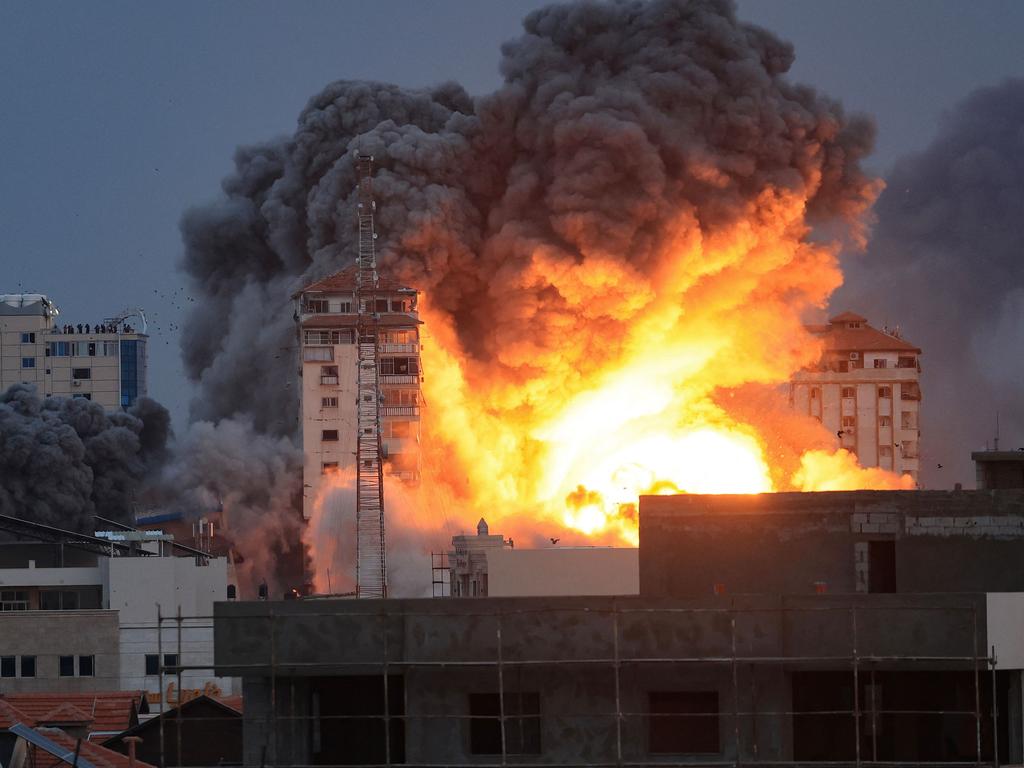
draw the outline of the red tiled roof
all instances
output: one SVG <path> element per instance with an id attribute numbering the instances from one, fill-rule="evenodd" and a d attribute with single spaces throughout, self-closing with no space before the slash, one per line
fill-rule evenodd
<path id="1" fill-rule="evenodd" d="M 130 764 L 128 756 L 83 739 L 80 746 L 80 755 L 98 768 L 129 768 Z M 76 748 L 77 739 L 58 728 L 36 728 L 37 732 L 73 753 Z M 67 764 L 56 757 L 41 749 L 30 747 L 35 752 L 34 759 L 30 764 L 37 768 L 67 768 Z M 154 768 L 149 764 L 136 758 L 135 763 L 136 768 Z"/>
<path id="2" fill-rule="evenodd" d="M 0 699 L 0 729 L 7 729 L 16 723 L 21 723 L 30 727 L 35 725 L 36 721 L 31 717 L 8 702 Z"/>
<path id="3" fill-rule="evenodd" d="M 343 315 L 339 314 L 317 314 L 303 321 L 302 328 L 327 328 L 356 327 L 358 320 L 358 316 L 354 314 Z M 378 321 L 379 325 L 387 327 L 406 327 L 411 328 L 423 323 L 422 321 L 402 313 L 394 314 L 381 314 Z"/>
<path id="4" fill-rule="evenodd" d="M 331 275 L 307 285 L 294 295 L 305 292 L 340 293 L 352 292 L 356 290 L 356 284 L 357 270 L 354 264 Z M 414 291 L 414 289 L 407 287 L 392 279 L 378 273 L 378 290 L 393 291 Z"/>
<path id="5" fill-rule="evenodd" d="M 64 701 L 45 714 L 37 718 L 37 723 L 45 725 L 86 725 L 94 721 L 93 716 L 84 712 L 69 701 Z"/>
<path id="6" fill-rule="evenodd" d="M 72 705 L 86 715 L 91 722 L 90 731 L 117 732 L 125 730 L 134 724 L 145 694 L 143 690 L 131 691 L 63 693 L 11 693 L 0 696 L 0 702 L 5 701 L 27 716 L 34 722 L 38 722 L 65 703 Z"/>
<path id="7" fill-rule="evenodd" d="M 235 695 L 229 696 L 216 697 L 215 700 L 228 707 L 235 710 L 241 714 L 243 711 L 243 699 L 242 695 Z"/>
<path id="8" fill-rule="evenodd" d="M 808 331 L 822 339 L 826 350 L 833 351 L 856 351 L 869 352 L 902 351 L 920 353 L 920 349 L 905 340 L 870 326 L 864 317 L 848 311 L 832 317 L 829 325 L 809 325 L 805 326 Z M 857 324 L 861 327 L 850 328 L 848 324 Z"/>

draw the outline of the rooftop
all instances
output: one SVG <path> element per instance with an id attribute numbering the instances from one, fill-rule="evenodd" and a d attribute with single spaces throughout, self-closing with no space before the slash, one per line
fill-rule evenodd
<path id="1" fill-rule="evenodd" d="M 826 351 L 901 351 L 918 353 L 922 352 L 919 348 L 903 339 L 896 334 L 879 330 L 868 324 L 866 318 L 855 313 L 847 311 L 832 317 L 827 325 L 808 325 L 807 330 L 824 340 Z"/>
<path id="2" fill-rule="evenodd" d="M 355 291 L 357 287 L 357 268 L 355 264 L 350 266 L 306 286 L 299 291 L 296 296 L 300 293 L 350 293 Z M 407 287 L 389 277 L 378 274 L 378 289 L 386 291 L 397 291 L 415 293 L 415 289 Z"/>
<path id="3" fill-rule="evenodd" d="M 90 723 L 89 730 L 95 732 L 120 732 L 136 724 L 145 695 L 142 690 L 135 691 L 38 693 L 11 693 L 0 695 L 0 719 L 5 720 L 12 716 L 11 709 L 26 718 L 23 722 L 28 725 L 62 723 Z"/>

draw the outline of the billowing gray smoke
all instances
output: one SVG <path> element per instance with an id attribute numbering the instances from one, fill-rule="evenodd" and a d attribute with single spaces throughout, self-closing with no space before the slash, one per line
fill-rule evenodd
<path id="1" fill-rule="evenodd" d="M 143 398 L 130 411 L 106 414 L 100 405 L 83 399 L 41 398 L 30 385 L 15 385 L 0 396 L 0 513 L 74 530 L 93 532 L 93 514 L 131 523 L 136 495 L 143 480 L 160 466 L 165 456 L 169 427 L 168 412 L 156 403 Z"/>
<path id="2" fill-rule="evenodd" d="M 1014 80 L 972 93 L 945 118 L 935 139 L 924 151 L 898 161 L 876 206 L 878 222 L 866 256 L 851 259 L 847 268 L 848 282 L 832 305 L 857 309 L 877 320 L 901 325 L 906 337 L 923 348 L 922 480 L 929 487 L 950 487 L 956 481 L 973 488 L 973 472 L 969 453 L 993 442 L 997 410 L 1000 414 L 1003 448 L 1024 447 L 1024 402 L 1020 399 L 1024 377 L 1024 185 L 1024 80 Z"/>
<path id="3" fill-rule="evenodd" d="M 240 470 L 218 479 L 217 463 L 197 462 L 184 484 L 230 494 L 231 483 L 266 484 L 253 501 L 268 526 L 285 514 L 282 473 L 299 471 L 294 456 L 253 478 L 244 475 L 250 449 L 258 453 L 253 466 L 265 467 L 267 446 L 285 450 L 297 430 L 296 337 L 291 296 L 305 283 L 348 265 L 355 256 L 356 154 L 375 154 L 382 271 L 428 292 L 431 307 L 450 317 L 464 349 L 487 366 L 503 366 L 506 380 L 524 380 L 551 355 L 569 374 L 587 351 L 595 358 L 615 352 L 612 334 L 586 340 L 573 328 L 580 314 L 538 271 L 532 257 L 541 247 L 556 260 L 575 265 L 594 252 L 647 270 L 683 237 L 681 221 L 695 222 L 703 232 L 750 215 L 764 190 L 790 190 L 808 201 L 810 222 L 856 221 L 876 192 L 858 164 L 871 147 L 873 130 L 868 120 L 846 117 L 838 104 L 785 80 L 794 52 L 767 32 L 738 22 L 728 0 L 660 0 L 653 2 L 583 2 L 549 7 L 527 16 L 524 35 L 502 47 L 503 85 L 492 94 L 473 99 L 456 83 L 418 91 L 377 83 L 340 81 L 330 85 L 308 103 L 291 138 L 239 149 L 221 201 L 186 213 L 182 223 L 185 270 L 199 299 L 185 327 L 182 349 L 188 374 L 198 385 L 192 418 L 209 424 L 201 438 L 216 443 L 218 430 L 229 429 L 236 438 L 221 445 Z M 526 337 L 537 343 L 516 358 L 508 341 Z"/>

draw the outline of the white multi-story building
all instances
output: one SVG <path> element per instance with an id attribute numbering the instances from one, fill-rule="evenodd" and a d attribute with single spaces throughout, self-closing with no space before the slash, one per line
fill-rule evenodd
<path id="1" fill-rule="evenodd" d="M 49 298 L 40 294 L 0 294 L 0 392 L 17 383 L 33 384 L 41 396 L 57 396 L 89 399 L 99 403 L 108 410 L 131 407 L 146 391 L 146 336 L 120 318 L 95 324 L 65 324 L 58 320 L 59 310 Z"/>
<path id="2" fill-rule="evenodd" d="M 850 311 L 830 319 L 827 325 L 807 327 L 824 343 L 823 354 L 818 366 L 795 373 L 790 384 L 790 401 L 796 410 L 814 417 L 839 438 L 840 446 L 856 454 L 861 466 L 882 468 L 917 478 L 920 464 L 920 349 L 902 338 L 897 331 L 882 331 L 870 326 L 865 318 Z"/>
<path id="3" fill-rule="evenodd" d="M 358 319 L 355 294 L 357 272 L 353 266 L 303 288 L 297 295 L 301 355 L 301 411 L 304 455 L 304 516 L 309 519 L 324 476 L 330 472 L 355 468 L 357 427 L 357 351 L 355 337 Z M 382 277 L 377 287 L 375 312 L 379 328 L 378 354 L 382 448 L 387 472 L 412 483 L 419 478 L 420 413 L 422 376 L 417 291 Z"/>
<path id="4" fill-rule="evenodd" d="M 146 690 L 152 711 L 200 693 L 227 697 L 241 692 L 236 680 L 213 675 L 213 603 L 235 597 L 231 567 L 225 558 L 171 555 L 170 537 L 142 532 L 117 535 L 140 538 L 139 548 L 152 552 L 147 556 L 108 556 L 79 548 L 84 540 L 102 541 L 74 534 L 53 543 L 15 543 L 0 545 L 0 687 L 5 692 L 65 692 L 99 690 Z M 179 687 L 177 667 L 183 668 Z M 22 521 L 27 530 L 35 525 Z"/>

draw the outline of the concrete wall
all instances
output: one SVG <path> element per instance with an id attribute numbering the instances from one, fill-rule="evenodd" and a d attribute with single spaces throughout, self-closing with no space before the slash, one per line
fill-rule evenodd
<path id="1" fill-rule="evenodd" d="M 787 759 L 791 752 L 789 721 L 781 715 L 745 716 L 735 723 L 731 711 L 787 712 L 791 710 L 789 670 L 801 668 L 846 670 L 855 648 L 860 656 L 966 656 L 987 645 L 984 596 L 825 595 L 788 598 L 746 597 L 681 601 L 634 598 L 533 598 L 466 600 L 314 600 L 277 603 L 221 603 L 216 606 L 216 658 L 220 675 L 245 675 L 247 766 L 278 754 L 282 760 L 305 757 L 281 752 L 307 743 L 315 720 L 307 718 L 309 693 L 331 676 L 389 674 L 405 677 L 406 761 L 450 765 L 488 760 L 468 754 L 469 694 L 499 691 L 498 655 L 503 661 L 500 686 L 506 691 L 540 693 L 542 759 L 542 763 L 614 763 L 617 759 L 616 711 L 623 713 L 621 737 L 623 761 L 664 761 L 647 753 L 647 711 L 650 691 L 716 691 L 719 699 L 719 759 L 733 760 L 737 752 L 763 760 Z"/>
<path id="2" fill-rule="evenodd" d="M 0 692 L 35 692 L 113 690 L 120 688 L 119 670 L 118 620 L 116 611 L 100 610 L 82 611 L 25 611 L 0 613 L 0 656 L 17 656 L 18 677 L 0 677 Z M 59 677 L 59 659 L 60 655 L 74 655 L 76 659 L 80 655 L 92 655 L 94 659 L 94 676 Z M 25 655 L 36 656 L 36 676 L 31 678 L 21 676 L 21 660 Z"/>
<path id="3" fill-rule="evenodd" d="M 488 594 L 493 597 L 515 596 L 596 595 L 630 595 L 639 593 L 639 565 L 638 550 L 631 548 L 552 548 L 543 549 L 492 549 L 487 552 Z"/>
<path id="4" fill-rule="evenodd" d="M 742 496 L 644 496 L 640 502 L 640 590 L 642 595 L 688 597 L 712 594 L 717 584 L 728 593 L 807 594 L 823 588 L 832 593 L 851 593 L 866 588 L 859 580 L 855 557 L 858 546 L 871 541 L 895 541 L 896 588 L 899 593 L 1024 591 L 1024 570 L 1018 566 L 1024 539 L 1024 492 L 889 492 L 863 491 L 807 494 L 769 494 Z"/>

